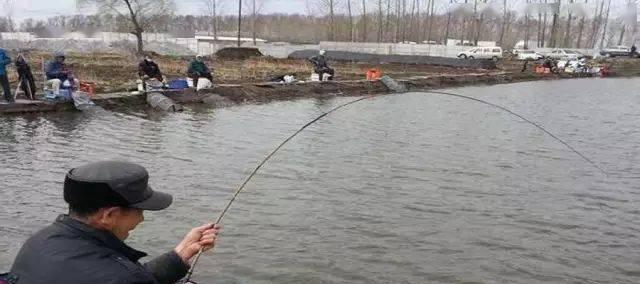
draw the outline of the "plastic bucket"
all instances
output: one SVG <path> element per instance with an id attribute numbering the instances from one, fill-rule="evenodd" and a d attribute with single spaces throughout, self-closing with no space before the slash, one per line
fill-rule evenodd
<path id="1" fill-rule="evenodd" d="M 187 80 L 181 79 L 177 79 L 179 80 L 174 80 L 170 81 L 168 85 L 169 89 L 185 89 L 189 88 L 189 86 Z"/>

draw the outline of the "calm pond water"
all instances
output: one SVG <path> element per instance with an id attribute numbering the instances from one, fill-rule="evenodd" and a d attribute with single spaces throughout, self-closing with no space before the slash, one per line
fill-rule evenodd
<path id="1" fill-rule="evenodd" d="M 195 281 L 207 283 L 640 283 L 640 180 L 632 177 L 640 177 L 640 79 L 583 79 L 462 88 L 450 91 L 487 100 L 514 110 L 558 135 L 610 173 L 609 178 L 543 132 L 502 111 L 478 103 L 439 95 L 415 93 L 387 96 L 366 100 L 333 114 L 308 129 L 280 151 L 252 181 L 224 220 L 225 229 L 216 252 L 202 257 Z M 69 168 L 100 159 L 124 159 L 140 163 L 149 168 L 153 187 L 174 194 L 175 203 L 166 211 L 146 214 L 146 220 L 128 240 L 132 246 L 156 255 L 173 248 L 189 228 L 214 219 L 237 185 L 274 146 L 315 116 L 353 98 L 340 98 L 325 100 L 306 100 L 242 106 L 216 110 L 192 109 L 181 114 L 151 115 L 144 113 L 68 113 L 0 118 L 0 270 L 8 270 L 23 240 L 67 209 L 62 199 L 62 179 Z"/>

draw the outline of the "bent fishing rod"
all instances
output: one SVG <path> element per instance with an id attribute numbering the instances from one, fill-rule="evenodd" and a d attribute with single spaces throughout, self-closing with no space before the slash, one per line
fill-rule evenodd
<path id="1" fill-rule="evenodd" d="M 256 174 L 281 148 L 307 128 L 330 114 L 348 106 L 381 95 L 370 95 L 340 105 L 320 115 L 304 125 L 278 145 L 275 149 L 270 152 L 243 181 L 233 194 L 231 199 L 227 202 L 214 224 L 220 224 L 231 206 L 248 183 Z M 453 97 L 474 101 L 499 109 L 516 117 L 534 126 L 565 146 L 584 160 L 608 177 L 608 173 L 594 162 L 569 144 L 540 125 L 513 111 L 505 107 L 480 99 L 472 97 L 449 92 L 433 91 L 424 91 L 424 93 L 431 94 L 435 94 Z M 184 284 L 196 284 L 190 280 L 200 257 L 204 251 L 202 247 L 195 256 L 187 273 Z"/>

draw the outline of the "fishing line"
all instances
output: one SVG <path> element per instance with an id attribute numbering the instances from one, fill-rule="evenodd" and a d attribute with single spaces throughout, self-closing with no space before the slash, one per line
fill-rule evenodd
<path id="1" fill-rule="evenodd" d="M 232 197 L 226 204 L 219 216 L 214 224 L 220 224 L 231 206 L 238 196 L 243 190 L 248 183 L 269 159 L 274 155 L 286 144 L 307 128 L 328 115 L 347 106 L 381 95 L 370 95 L 372 96 L 363 97 L 340 105 L 320 115 L 303 126 L 283 141 L 261 161 L 258 165 L 245 179 L 241 185 L 237 188 Z M 448 92 L 434 91 L 424 91 L 424 93 L 450 96 L 470 100 L 494 107 L 513 115 L 534 126 L 550 136 L 568 148 L 608 177 L 608 173 L 594 162 L 570 145 L 540 125 L 502 106 L 480 99 L 468 96 Z M 199 259 L 203 252 L 202 247 L 195 256 L 190 268 L 185 279 L 185 284 L 194 283 L 190 281 Z"/>
<path id="2" fill-rule="evenodd" d="M 486 101 L 472 97 L 453 93 L 437 91 L 426 91 L 425 93 L 437 94 L 456 97 L 470 100 L 482 103 L 502 110 L 513 115 L 534 126 L 539 129 L 553 138 L 557 141 L 564 145 L 583 159 L 601 172 L 607 177 L 609 177 L 609 175 L 604 169 L 599 166 L 593 161 L 577 150 L 569 144 L 552 133 L 540 125 L 526 118 L 521 115 L 510 110 L 502 106 Z"/>

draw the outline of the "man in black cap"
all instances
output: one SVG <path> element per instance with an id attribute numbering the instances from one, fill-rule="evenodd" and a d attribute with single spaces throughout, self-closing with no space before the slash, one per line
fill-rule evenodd
<path id="1" fill-rule="evenodd" d="M 89 284 L 108 283 L 167 284 L 176 282 L 186 275 L 191 258 L 201 249 L 207 250 L 213 247 L 220 228 L 218 225 L 210 224 L 192 229 L 175 249 L 142 265 L 137 260 L 147 255 L 130 247 L 123 242 L 134 228 L 144 220 L 143 210 L 161 210 L 167 208 L 172 202 L 172 197 L 168 194 L 152 190 L 148 185 L 148 173 L 142 166 L 125 162 L 106 161 L 86 165 L 69 171 L 66 177 L 64 187 L 64 199 L 69 205 L 69 215 L 60 215 L 53 224 L 43 229 L 28 239 L 21 249 L 16 258 L 8 278 L 13 283 L 25 284 L 46 283 L 85 283 Z"/>

